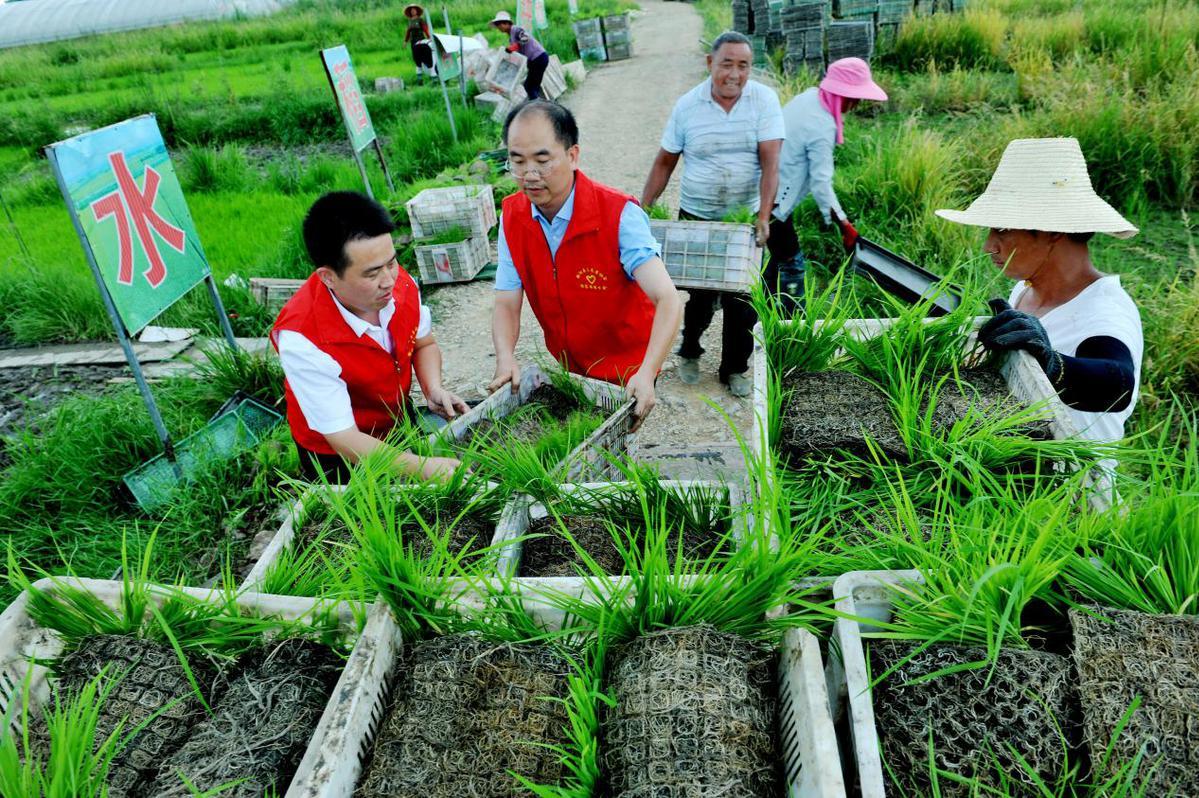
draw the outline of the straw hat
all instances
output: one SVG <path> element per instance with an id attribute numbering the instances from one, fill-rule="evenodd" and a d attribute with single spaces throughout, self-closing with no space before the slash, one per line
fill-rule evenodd
<path id="1" fill-rule="evenodd" d="M 1094 192 L 1078 141 L 1073 138 L 1015 139 L 1009 143 L 987 188 L 965 211 L 935 210 L 938 216 L 957 223 L 986 227 L 1069 233 L 1100 232 L 1119 238 L 1130 238 L 1139 231 Z"/>
<path id="2" fill-rule="evenodd" d="M 423 15 L 424 11 L 423 7 L 415 3 L 411 3 L 404 8 L 403 13 L 405 17 L 411 16 L 410 12 L 415 9 L 419 15 Z"/>
<path id="3" fill-rule="evenodd" d="M 854 57 L 848 57 L 833 62 L 829 65 L 825 76 L 819 84 L 820 89 L 846 98 L 879 101 L 886 101 L 888 97 L 884 90 L 873 81 L 869 66 L 864 60 Z"/>
<path id="4" fill-rule="evenodd" d="M 507 11 L 499 11 L 490 22 L 489 25 L 495 26 L 499 23 L 504 22 L 512 23 L 513 19 Z"/>

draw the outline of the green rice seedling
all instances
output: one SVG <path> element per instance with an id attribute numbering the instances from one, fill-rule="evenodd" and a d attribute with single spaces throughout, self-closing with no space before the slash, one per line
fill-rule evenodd
<path id="1" fill-rule="evenodd" d="M 650 219 L 658 220 L 671 220 L 672 216 L 670 212 L 669 207 L 661 203 L 656 203 L 645 209 Z"/>
<path id="2" fill-rule="evenodd" d="M 746 207 L 740 207 L 726 213 L 720 221 L 727 223 L 746 224 L 754 224 L 757 218 L 756 213 Z"/>
<path id="3" fill-rule="evenodd" d="M 426 238 L 422 238 L 414 242 L 414 245 L 421 246 L 443 244 L 458 243 L 470 238 L 470 231 L 464 227 L 455 226 L 432 237 Z"/>
<path id="4" fill-rule="evenodd" d="M 208 147 L 191 147 L 185 150 L 184 157 L 180 166 L 181 182 L 185 190 L 191 192 L 240 191 L 247 188 L 252 176 L 252 170 L 243 150 L 230 143 L 219 149 Z"/>

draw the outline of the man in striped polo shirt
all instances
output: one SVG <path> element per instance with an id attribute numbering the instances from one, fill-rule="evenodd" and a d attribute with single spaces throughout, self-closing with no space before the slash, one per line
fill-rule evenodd
<path id="1" fill-rule="evenodd" d="M 778 181 L 779 155 L 785 134 L 781 105 L 774 90 L 749 78 L 754 56 L 749 38 L 739 33 L 726 31 L 714 41 L 707 59 L 709 78 L 682 96 L 675 105 L 664 130 L 659 151 L 642 192 L 642 206 L 652 206 L 667 185 L 681 155 L 684 159 L 679 218 L 718 221 L 730 213 L 747 208 L 756 214 L 755 227 L 759 245 L 766 245 Z M 718 298 L 725 312 L 719 378 L 736 397 L 748 396 L 753 385 L 748 370 L 755 313 L 744 294 L 689 289 L 680 350 L 680 378 L 689 385 L 699 381 L 700 338 L 711 322 Z"/>

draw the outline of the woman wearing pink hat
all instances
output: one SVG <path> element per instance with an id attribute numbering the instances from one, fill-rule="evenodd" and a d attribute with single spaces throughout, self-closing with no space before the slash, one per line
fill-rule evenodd
<path id="1" fill-rule="evenodd" d="M 786 136 L 781 154 L 779 187 L 768 244 L 771 257 L 766 273 L 767 285 L 778 288 L 780 297 L 793 310 L 801 305 L 803 290 L 804 261 L 791 217 L 796 206 L 811 193 L 826 223 L 835 221 L 841 226 L 843 241 L 847 250 L 851 250 L 858 235 L 842 208 L 833 188 L 834 146 L 844 141 L 843 122 L 845 113 L 851 110 L 862 100 L 885 101 L 888 95 L 872 79 L 869 65 L 860 58 L 844 58 L 830 64 L 820 86 L 810 88 L 793 98 L 783 109 Z"/>

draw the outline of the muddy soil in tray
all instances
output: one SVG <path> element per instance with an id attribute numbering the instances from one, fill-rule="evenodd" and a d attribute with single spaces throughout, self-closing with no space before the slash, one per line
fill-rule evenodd
<path id="1" fill-rule="evenodd" d="M 797 459 L 832 450 L 844 450 L 857 454 L 868 454 L 867 436 L 892 457 L 903 457 L 907 452 L 893 420 L 890 401 L 884 393 L 863 378 L 845 371 L 797 373 L 783 381 L 784 402 L 781 410 L 779 448 L 785 456 Z"/>
<path id="2" fill-rule="evenodd" d="M 529 795 L 510 774 L 511 770 L 539 784 L 555 785 L 566 775 L 557 755 L 541 745 L 566 745 L 567 712 L 561 699 L 567 695 L 568 664 L 548 646 L 502 643 L 473 634 L 461 634 L 420 642 L 406 652 L 397 669 L 392 705 L 379 730 L 372 757 L 355 793 L 356 798 L 461 798 L 465 796 L 504 798 Z"/>
<path id="3" fill-rule="evenodd" d="M 762 645 L 703 625 L 668 629 L 639 637 L 610 652 L 606 686 L 616 705 L 604 708 L 601 726 L 601 771 L 608 796 L 671 796 L 675 798 L 704 798 L 714 796 L 772 797 L 780 794 L 779 756 L 776 743 L 777 690 L 774 675 L 775 653 Z"/>
<path id="4" fill-rule="evenodd" d="M 97 742 L 108 737 L 122 721 L 122 735 L 154 716 L 113 759 L 108 781 L 108 795 L 112 798 L 139 798 L 153 793 L 150 787 L 162 762 L 184 742 L 191 727 L 205 716 L 203 704 L 198 700 L 177 655 L 170 646 L 127 636 L 99 635 L 84 638 L 76 650 L 65 657 L 53 668 L 59 690 L 70 694 L 103 671 L 120 678 L 101 709 L 97 732 Z M 199 657 L 190 657 L 188 663 L 198 683 L 206 694 L 214 676 L 214 669 Z"/>
<path id="5" fill-rule="evenodd" d="M 221 785 L 242 781 L 219 794 L 231 798 L 258 798 L 274 789 L 274 794 L 284 793 L 312 737 L 344 663 L 330 648 L 310 641 L 292 639 L 272 644 L 242 657 L 237 670 L 214 687 L 218 697 L 212 705 L 212 712 L 194 727 L 185 743 L 163 763 L 153 793 L 156 798 L 187 798 L 195 794 L 181 776 L 201 791 L 214 790 Z"/>
<path id="6" fill-rule="evenodd" d="M 587 411 L 601 412 L 596 407 L 582 403 L 547 383 L 533 390 L 528 399 L 513 416 L 496 420 L 485 419 L 475 424 L 459 442 L 458 448 L 466 448 L 476 438 L 515 440 L 525 443 L 534 443 L 547 429 L 547 419 L 558 423 L 565 422 L 574 412 Z"/>
<path id="7" fill-rule="evenodd" d="M 549 516 L 530 521 L 528 534 L 541 536 L 523 541 L 519 576 L 524 577 L 551 577 L 578 576 L 581 568 L 585 574 L 589 572 L 577 550 L 563 534 L 556 518 Z M 607 574 L 624 574 L 624 562 L 608 527 L 600 516 L 569 515 L 562 518 L 573 539 Z M 725 530 L 703 530 L 688 528 L 683 533 L 683 556 L 689 560 L 703 560 L 716 552 L 721 544 Z M 677 535 L 672 535 L 667 544 L 667 556 L 672 565 L 675 561 L 678 544 Z"/>
<path id="8" fill-rule="evenodd" d="M 430 524 L 435 531 L 444 531 L 445 527 L 458 519 L 449 536 L 449 549 L 454 552 L 460 551 L 469 544 L 472 550 L 490 546 L 494 533 L 495 523 L 484 511 L 475 511 L 459 517 L 466 506 L 459 504 L 444 504 L 435 513 L 436 521 Z M 352 543 L 352 536 L 339 518 L 323 508 L 318 508 L 296 534 L 295 544 L 301 552 L 320 540 L 327 543 Z M 424 556 L 432 550 L 432 545 L 417 521 L 404 524 L 406 539 L 413 544 L 418 554 Z"/>
<path id="9" fill-rule="evenodd" d="M 929 794 L 928 737 L 932 731 L 937 767 L 975 779 L 998 790 L 1001 785 L 993 764 L 994 756 L 1010 779 L 1008 796 L 1040 795 L 1010 751 L 1020 754 L 1045 783 L 1051 784 L 1062 775 L 1064 755 L 1059 728 L 1074 745 L 1078 737 L 1077 703 L 1072 670 L 1068 658 L 1042 651 L 1002 650 L 994 670 L 988 666 L 957 672 L 916 684 L 910 682 L 949 667 L 987 659 L 983 648 L 938 645 L 929 647 L 902 664 L 873 689 L 873 706 L 884 766 L 905 782 L 896 786 L 922 795 Z M 875 640 L 868 645 L 871 673 L 881 674 L 914 652 L 917 646 L 906 642 Z M 969 789 L 942 778 L 940 782 L 941 794 L 947 798 L 971 795 Z"/>
<path id="10" fill-rule="evenodd" d="M 1085 735 L 1094 762 L 1103 753 L 1136 696 L 1142 703 L 1126 724 L 1112 752 L 1113 769 L 1133 760 L 1143 746 L 1146 758 L 1141 775 L 1160 757 L 1145 795 L 1199 796 L 1199 616 L 1152 615 L 1103 607 L 1091 607 L 1084 611 L 1071 608 L 1070 619 L 1074 633 L 1074 660 L 1079 676 L 1079 692 L 1083 710 Z"/>
<path id="11" fill-rule="evenodd" d="M 959 371 L 960 385 L 951 379 L 946 382 L 938 396 L 937 406 L 934 410 L 934 423 L 946 431 L 959 421 L 965 418 L 971 405 L 976 405 L 990 417 L 1004 417 L 1023 411 L 1027 406 L 1014 397 L 1002 375 L 997 371 L 985 369 L 972 369 Z M 1024 425 L 1019 431 L 1031 438 L 1044 440 L 1053 438 L 1048 420 L 1037 420 Z"/>

